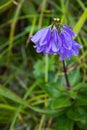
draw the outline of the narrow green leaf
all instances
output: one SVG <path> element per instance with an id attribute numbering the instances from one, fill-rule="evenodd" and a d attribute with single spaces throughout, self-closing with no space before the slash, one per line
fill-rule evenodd
<path id="1" fill-rule="evenodd" d="M 7 7 L 14 1 L 12 0 L 2 0 L 4 1 L 0 1 L 0 9 L 2 9 Z"/>
<path id="2" fill-rule="evenodd" d="M 15 94 L 9 90 L 5 88 L 2 88 L 0 85 L 0 95 L 5 97 L 15 102 L 28 107 L 29 108 L 34 111 L 37 112 L 49 115 L 53 115 L 59 112 L 60 111 L 62 111 L 60 109 L 56 110 L 42 109 L 41 109 L 37 107 L 31 106 L 24 100 L 19 97 Z M 28 93 L 26 93 L 25 97 L 26 97 Z"/>
<path id="3" fill-rule="evenodd" d="M 6 110 L 10 110 L 15 111 L 16 109 L 16 107 L 13 107 L 7 104 L 0 104 L 0 109 L 2 109 L 2 108 Z"/>
<path id="4" fill-rule="evenodd" d="M 28 104 L 24 101 L 14 93 L 6 88 L 5 88 L 1 86 L 0 87 L 0 95 L 5 97 L 15 102 L 23 105 L 27 105 Z"/>
<path id="5" fill-rule="evenodd" d="M 81 0 L 77 0 L 78 3 L 82 8 L 84 11 L 86 7 L 85 6 L 84 2 Z"/>
<path id="6" fill-rule="evenodd" d="M 10 128 L 11 130 L 14 129 L 14 126 L 18 116 L 23 106 L 24 105 L 20 105 L 17 109 L 14 116 L 12 121 L 11 124 Z M 25 100 L 30 94 L 33 90 L 33 88 L 34 90 L 36 86 L 39 81 L 38 80 L 30 87 L 29 88 L 26 92 L 23 99 Z"/>
<path id="7" fill-rule="evenodd" d="M 83 13 L 74 27 L 74 29 L 73 29 L 76 34 L 77 32 L 77 35 L 80 31 L 83 25 L 87 18 L 87 7 Z"/>

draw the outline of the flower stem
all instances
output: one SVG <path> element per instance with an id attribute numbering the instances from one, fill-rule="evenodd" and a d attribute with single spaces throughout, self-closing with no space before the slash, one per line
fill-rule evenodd
<path id="1" fill-rule="evenodd" d="M 48 53 L 45 57 L 45 82 L 48 82 Z"/>
<path id="2" fill-rule="evenodd" d="M 63 62 L 63 67 L 65 76 L 67 88 L 69 91 L 71 88 L 68 77 L 65 64 L 65 61 L 63 59 L 62 64 Z"/>

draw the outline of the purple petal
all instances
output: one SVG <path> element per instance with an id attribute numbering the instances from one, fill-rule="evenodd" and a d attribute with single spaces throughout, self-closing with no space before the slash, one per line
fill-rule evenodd
<path id="1" fill-rule="evenodd" d="M 73 55 L 77 56 L 79 53 L 79 49 L 83 47 L 75 41 L 73 41 L 72 51 Z"/>
<path id="2" fill-rule="evenodd" d="M 45 54 L 43 55 L 48 54 L 58 54 L 60 55 L 60 59 L 63 60 L 66 58 L 70 59 L 72 55 L 77 56 L 79 52 L 79 49 L 83 47 L 75 41 L 74 41 L 72 37 L 77 35 L 68 27 L 64 25 L 61 29 L 60 27 L 61 31 L 63 28 L 63 31 L 59 34 L 57 29 L 55 29 L 51 30 L 50 28 L 46 28 L 42 29 L 35 34 L 31 39 L 31 41 L 33 41 L 35 43 L 34 48 L 36 48 L 37 53 L 39 53 L 43 52 Z"/>
<path id="3" fill-rule="evenodd" d="M 53 30 L 53 35 L 54 41 L 58 50 L 60 50 L 58 49 L 62 46 L 62 42 L 58 33 L 58 30 L 54 29 L 56 30 Z"/>
<path id="4" fill-rule="evenodd" d="M 72 47 L 72 40 L 74 40 L 70 38 L 72 37 L 69 37 L 68 33 L 63 32 L 63 33 L 60 34 L 60 37 L 62 41 L 62 46 L 65 48 L 70 50 Z"/>
<path id="5" fill-rule="evenodd" d="M 44 28 L 40 30 L 33 36 L 32 35 L 31 41 L 35 43 L 36 43 L 42 38 L 43 40 L 45 36 L 46 37 L 47 34 L 50 29 L 51 28 Z"/>
<path id="6" fill-rule="evenodd" d="M 47 54 L 50 53 L 51 48 L 52 46 L 50 42 L 50 41 L 46 44 L 45 49 L 45 51 Z"/>
<path id="7" fill-rule="evenodd" d="M 76 42 L 74 40 L 73 42 L 73 46 L 75 46 L 79 48 L 82 48 L 82 46 Z"/>
<path id="8" fill-rule="evenodd" d="M 60 59 L 63 60 L 66 58 L 70 59 L 70 58 L 72 55 L 72 51 L 67 49 L 63 48 L 63 52 L 58 54 L 60 54 Z"/>
<path id="9" fill-rule="evenodd" d="M 51 30 L 49 28 L 48 30 L 44 30 L 46 31 L 42 34 L 42 37 L 39 41 L 41 46 L 47 44 L 47 41 L 48 43 L 51 37 Z"/>
<path id="10" fill-rule="evenodd" d="M 39 47 L 39 45 L 36 49 L 37 54 L 38 53 L 43 52 L 44 48 L 45 47 Z"/>
<path id="11" fill-rule="evenodd" d="M 53 30 L 52 35 L 50 41 L 51 47 L 52 45 L 52 50 L 54 53 L 58 52 L 58 51 L 62 45 L 61 39 L 60 38 L 58 34 L 58 32 L 55 28 L 55 30 Z"/>
<path id="12" fill-rule="evenodd" d="M 64 31 L 65 31 L 71 35 L 72 38 L 73 36 L 76 37 L 78 35 L 74 33 L 72 29 L 65 25 L 63 27 Z"/>
<path id="13" fill-rule="evenodd" d="M 51 47 L 52 45 L 52 50 L 53 52 L 57 52 L 58 50 L 57 46 L 53 38 L 53 36 L 50 41 Z"/>

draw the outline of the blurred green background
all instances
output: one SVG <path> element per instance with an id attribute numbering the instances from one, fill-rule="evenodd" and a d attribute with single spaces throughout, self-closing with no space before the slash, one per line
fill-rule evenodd
<path id="1" fill-rule="evenodd" d="M 87 1 L 85 0 L 0 0 L 0 130 L 87 130 Z M 80 50 L 80 54 L 76 57 L 73 57 L 69 60 L 66 59 L 67 70 L 70 83 L 72 87 L 72 90 L 67 90 L 64 76 L 62 64 L 60 60 L 58 55 L 45 56 L 42 54 L 37 54 L 33 47 L 33 43 L 28 38 L 41 28 L 48 26 L 51 24 L 54 17 L 60 18 L 62 23 L 67 25 L 71 27 L 78 35 L 75 40 L 84 47 Z"/>

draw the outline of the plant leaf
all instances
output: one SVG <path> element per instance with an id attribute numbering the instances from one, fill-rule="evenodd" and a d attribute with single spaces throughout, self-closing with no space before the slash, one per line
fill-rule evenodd
<path id="1" fill-rule="evenodd" d="M 74 29 L 73 29 L 75 33 L 77 33 L 78 34 L 83 26 L 83 25 L 87 18 L 87 7 L 83 13 L 74 27 Z"/>
<path id="2" fill-rule="evenodd" d="M 62 108 L 68 107 L 72 105 L 72 104 L 69 98 L 65 96 L 61 96 L 61 97 L 54 99 L 51 106 L 53 109 Z"/>
<path id="3" fill-rule="evenodd" d="M 74 122 L 66 117 L 65 115 L 58 117 L 57 120 L 56 126 L 56 130 L 73 130 Z"/>

